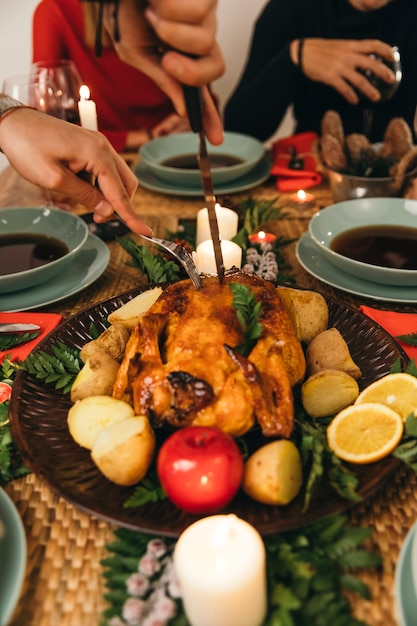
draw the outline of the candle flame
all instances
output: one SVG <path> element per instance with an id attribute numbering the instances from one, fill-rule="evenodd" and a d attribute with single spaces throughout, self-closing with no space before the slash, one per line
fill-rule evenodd
<path id="1" fill-rule="evenodd" d="M 297 193 L 298 199 L 301 201 L 305 201 L 306 199 L 306 194 L 304 190 L 299 190 Z"/>
<path id="2" fill-rule="evenodd" d="M 90 90 L 88 86 L 86 85 L 82 85 L 79 90 L 80 99 L 83 100 L 89 100 L 90 96 Z"/>

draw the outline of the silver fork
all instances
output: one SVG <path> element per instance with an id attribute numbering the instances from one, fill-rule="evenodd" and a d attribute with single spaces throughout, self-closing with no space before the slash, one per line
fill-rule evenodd
<path id="1" fill-rule="evenodd" d="M 150 237 L 140 234 L 141 237 L 163 248 L 172 254 L 181 264 L 190 278 L 196 289 L 200 289 L 201 285 L 199 274 L 192 257 L 185 249 L 185 248 L 174 242 L 153 237 Z"/>

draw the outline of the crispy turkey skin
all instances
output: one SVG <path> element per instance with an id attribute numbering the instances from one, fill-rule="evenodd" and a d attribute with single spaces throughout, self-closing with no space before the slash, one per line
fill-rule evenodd
<path id="1" fill-rule="evenodd" d="M 128 400 L 133 406 L 136 413 L 148 416 L 155 426 L 166 422 L 175 427 L 194 425 L 216 426 L 236 437 L 245 433 L 258 421 L 265 436 L 290 437 L 294 419 L 292 386 L 304 378 L 306 364 L 303 351 L 284 305 L 274 285 L 255 276 L 241 271 L 226 273 L 223 284 L 219 284 L 217 277 L 202 277 L 202 288 L 197 291 L 188 279 L 168 286 L 150 309 L 140 319 L 130 338 L 114 387 L 113 397 Z M 230 286 L 233 282 L 247 285 L 262 304 L 262 334 L 247 359 L 233 349 L 243 341 L 243 332 L 237 317 Z"/>

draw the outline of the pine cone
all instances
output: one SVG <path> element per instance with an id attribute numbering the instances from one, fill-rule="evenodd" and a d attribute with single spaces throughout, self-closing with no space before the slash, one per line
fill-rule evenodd
<path id="1" fill-rule="evenodd" d="M 346 169 L 347 165 L 347 161 L 343 149 L 343 147 L 339 140 L 333 135 L 329 134 L 324 134 L 321 139 L 321 149 L 324 162 L 330 168 L 338 171 Z"/>
<path id="2" fill-rule="evenodd" d="M 349 155 L 351 159 L 354 163 L 360 160 L 365 155 L 370 156 L 368 157 L 376 156 L 376 154 L 370 143 L 368 139 L 365 135 L 358 133 L 352 133 L 346 137 L 346 148 Z"/>
<path id="3" fill-rule="evenodd" d="M 384 134 L 384 142 L 379 153 L 382 156 L 392 156 L 398 159 L 400 159 L 412 149 L 413 145 L 412 133 L 410 128 L 403 118 L 393 118 L 389 123 Z"/>
<path id="4" fill-rule="evenodd" d="M 321 135 L 323 136 L 328 134 L 336 138 L 343 147 L 345 139 L 343 123 L 339 113 L 333 110 L 327 110 L 322 119 L 321 126 Z"/>

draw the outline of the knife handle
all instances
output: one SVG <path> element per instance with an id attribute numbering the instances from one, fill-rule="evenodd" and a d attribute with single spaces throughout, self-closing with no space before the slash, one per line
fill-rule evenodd
<path id="1" fill-rule="evenodd" d="M 185 99 L 187 111 L 191 128 L 194 133 L 199 133 L 203 131 L 203 105 L 201 88 L 187 85 L 183 85 L 183 91 Z"/>

